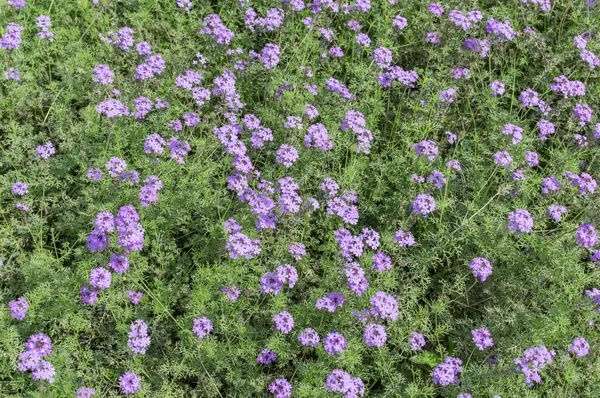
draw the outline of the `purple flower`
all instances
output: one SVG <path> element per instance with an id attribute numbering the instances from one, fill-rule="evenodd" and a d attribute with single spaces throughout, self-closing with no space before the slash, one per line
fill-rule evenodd
<path id="1" fill-rule="evenodd" d="M 451 10 L 448 15 L 449 18 L 451 22 L 452 22 L 458 27 L 464 30 L 465 31 L 469 30 L 472 26 L 472 25 L 470 21 L 461 11 L 455 10 Z"/>
<path id="2" fill-rule="evenodd" d="M 288 249 L 288 253 L 291 254 L 295 261 L 299 262 L 306 253 L 306 251 L 305 246 L 301 243 L 295 242 L 290 245 Z"/>
<path id="3" fill-rule="evenodd" d="M 8 80 L 13 80 L 20 81 L 21 79 L 21 72 L 11 67 L 4 73 L 4 77 Z"/>
<path id="4" fill-rule="evenodd" d="M 588 354 L 590 350 L 590 346 L 586 339 L 582 337 L 578 337 L 573 340 L 571 346 L 569 347 L 569 351 L 576 355 L 574 357 L 579 358 L 588 355 Z"/>
<path id="5" fill-rule="evenodd" d="M 138 319 L 134 323 L 130 325 L 130 331 L 128 334 L 129 339 L 127 344 L 134 354 L 145 354 L 147 349 L 151 342 L 147 332 L 148 326 L 143 320 Z"/>
<path id="6" fill-rule="evenodd" d="M 433 141 L 429 140 L 424 140 L 412 146 L 415 150 L 417 155 L 426 155 L 430 161 L 433 161 L 436 155 L 438 154 L 439 150 L 438 146 Z"/>
<path id="7" fill-rule="evenodd" d="M 577 230 L 576 229 L 577 243 L 579 246 L 583 246 L 591 248 L 598 244 L 598 236 L 595 229 L 593 225 L 589 224 L 581 224 Z"/>
<path id="8" fill-rule="evenodd" d="M 128 371 L 123 374 L 119 379 L 119 384 L 122 390 L 123 394 L 127 395 L 136 393 L 141 390 L 141 377 L 134 373 Z"/>
<path id="9" fill-rule="evenodd" d="M 518 126 L 510 124 L 505 124 L 502 131 L 504 135 L 508 135 L 512 136 L 512 143 L 513 145 L 517 144 L 522 141 L 523 135 L 523 129 Z"/>
<path id="10" fill-rule="evenodd" d="M 556 204 L 550 205 L 546 213 L 546 214 L 555 221 L 560 222 L 562 219 L 563 214 L 567 213 L 567 208 L 564 206 Z"/>
<path id="11" fill-rule="evenodd" d="M 472 330 L 472 337 L 473 341 L 479 350 L 485 350 L 485 348 L 493 347 L 494 346 L 492 337 L 488 329 L 484 328 Z"/>
<path id="12" fill-rule="evenodd" d="M 262 364 L 267 365 L 273 362 L 277 359 L 277 354 L 269 349 L 265 348 L 258 356 L 256 360 L 257 362 Z"/>
<path id="13" fill-rule="evenodd" d="M 284 378 L 280 378 L 275 380 L 274 382 L 270 384 L 268 388 L 270 393 L 274 395 L 275 398 L 287 398 L 291 396 L 292 390 L 292 384 L 288 380 Z"/>
<path id="14" fill-rule="evenodd" d="M 117 47 L 126 52 L 129 52 L 134 43 L 133 36 L 134 30 L 128 27 L 123 27 L 116 33 L 111 31 L 107 33 L 107 36 L 103 36 L 102 34 L 99 34 L 100 39 L 107 44 L 111 44 Z"/>
<path id="15" fill-rule="evenodd" d="M 406 18 L 400 15 L 397 15 L 393 20 L 392 22 L 393 26 L 400 30 L 401 30 L 405 29 L 408 25 L 408 22 Z"/>
<path id="16" fill-rule="evenodd" d="M 205 317 L 200 318 L 195 318 L 193 322 L 194 323 L 192 331 L 196 334 L 199 339 L 203 339 L 205 337 L 213 330 L 213 326 L 211 321 Z"/>
<path id="17" fill-rule="evenodd" d="M 435 31 L 431 31 L 433 32 L 428 32 L 426 35 L 425 41 L 429 43 L 435 44 L 439 44 L 441 41 L 441 39 L 439 37 L 439 32 Z"/>
<path id="18" fill-rule="evenodd" d="M 394 243 L 398 243 L 400 247 L 407 247 L 414 246 L 416 243 L 414 237 L 410 231 L 397 230 L 395 233 L 393 240 Z"/>
<path id="19" fill-rule="evenodd" d="M 129 109 L 122 103 L 115 99 L 111 98 L 104 101 L 99 104 L 96 108 L 96 112 L 101 115 L 103 114 L 111 119 L 116 117 L 127 116 L 130 114 Z"/>
<path id="20" fill-rule="evenodd" d="M 19 202 L 15 204 L 15 207 L 19 210 L 26 212 L 30 210 L 30 207 L 23 203 Z"/>
<path id="21" fill-rule="evenodd" d="M 24 0 L 8 0 L 7 4 L 16 8 L 25 8 L 26 6 L 26 1 Z"/>
<path id="22" fill-rule="evenodd" d="M 29 304 L 25 297 L 20 297 L 15 300 L 9 302 L 8 305 L 10 312 L 11 317 L 17 320 L 23 320 L 29 307 Z"/>
<path id="23" fill-rule="evenodd" d="M 277 66 L 280 60 L 279 57 L 280 53 L 280 49 L 278 45 L 269 43 L 265 45 L 261 52 L 260 58 L 259 59 L 264 66 L 267 70 L 271 69 Z"/>
<path id="24" fill-rule="evenodd" d="M 391 258 L 384 253 L 382 252 L 377 252 L 372 258 L 373 264 L 372 268 L 380 272 L 386 271 L 392 268 L 392 262 Z"/>
<path id="25" fill-rule="evenodd" d="M 233 259 L 237 259 L 241 257 L 245 258 L 249 260 L 257 256 L 261 252 L 260 243 L 260 239 L 252 239 L 240 232 L 229 235 L 228 240 L 226 244 L 226 248 L 229 252 L 229 256 Z"/>
<path id="26" fill-rule="evenodd" d="M 93 181 L 98 181 L 102 179 L 103 178 L 103 174 L 101 170 L 97 168 L 89 168 L 86 174 L 86 177 Z"/>
<path id="27" fill-rule="evenodd" d="M 104 85 L 113 84 L 115 74 L 111 71 L 109 65 L 100 64 L 93 69 L 94 76 L 92 80 L 97 83 Z"/>
<path id="28" fill-rule="evenodd" d="M 396 300 L 393 296 L 382 291 L 379 291 L 370 298 L 370 305 L 371 303 L 370 311 L 371 315 L 378 318 L 382 320 L 390 319 L 395 321 L 398 316 L 398 304 Z"/>
<path id="29" fill-rule="evenodd" d="M 48 355 L 52 352 L 52 342 L 50 338 L 46 334 L 42 333 L 38 333 L 30 336 L 28 340 L 25 344 L 25 349 L 28 351 L 35 351 L 40 357 L 44 357 Z"/>
<path id="30" fill-rule="evenodd" d="M 100 290 L 107 289 L 111 284 L 111 275 L 109 271 L 102 267 L 99 267 L 92 270 L 90 274 L 89 282 L 91 286 Z"/>
<path id="31" fill-rule="evenodd" d="M 303 346 L 316 347 L 317 347 L 320 339 L 318 335 L 314 329 L 310 328 L 305 328 L 307 329 L 304 329 L 303 333 L 299 334 L 298 339 Z"/>
<path id="32" fill-rule="evenodd" d="M 492 273 L 492 266 L 489 260 L 481 257 L 478 257 L 473 259 L 469 266 L 472 272 L 474 277 L 482 282 L 484 282 Z"/>
<path id="33" fill-rule="evenodd" d="M 425 194 L 420 194 L 413 200 L 411 208 L 413 213 L 425 217 L 425 218 L 436 209 L 436 204 L 435 200 L 432 196 Z"/>
<path id="34" fill-rule="evenodd" d="M 540 140 L 543 141 L 547 140 L 548 136 L 551 135 L 555 134 L 556 131 L 553 123 L 547 120 L 543 119 L 542 119 L 536 124 L 540 132 L 539 137 Z"/>
<path id="35" fill-rule="evenodd" d="M 36 148 L 36 158 L 47 159 L 56 153 L 55 149 L 52 143 L 50 142 L 46 142 L 46 143 L 37 147 Z"/>
<path id="36" fill-rule="evenodd" d="M 99 291 L 96 289 L 91 289 L 87 286 L 83 286 L 80 291 L 80 298 L 82 302 L 82 303 L 92 305 L 96 303 L 98 297 Z"/>
<path id="37" fill-rule="evenodd" d="M 505 22 L 501 22 L 494 19 L 491 19 L 486 22 L 486 31 L 491 34 L 495 35 L 499 40 L 505 40 L 512 41 L 516 37 L 518 33 L 510 26 L 510 21 L 506 20 Z"/>
<path id="38" fill-rule="evenodd" d="M 436 3 L 430 3 L 428 7 L 429 12 L 438 17 L 439 17 L 444 13 L 444 9 L 443 8 L 440 4 Z"/>
<path id="39" fill-rule="evenodd" d="M 356 40 L 357 44 L 358 44 L 365 47 L 369 47 L 371 43 L 371 39 L 370 38 L 367 34 L 361 33 L 360 33 L 356 36 Z"/>
<path id="40" fill-rule="evenodd" d="M 294 287 L 294 286 L 298 280 L 298 274 L 296 268 L 288 264 L 284 264 L 284 265 L 277 267 L 276 271 L 278 279 L 282 283 L 288 283 L 290 289 Z"/>
<path id="41" fill-rule="evenodd" d="M 338 369 L 334 369 L 328 376 L 326 380 L 326 388 L 331 391 L 343 393 L 348 398 L 364 396 L 365 390 L 364 385 L 361 379 L 357 377 L 355 378 L 351 377 L 348 373 Z"/>
<path id="42" fill-rule="evenodd" d="M 368 346 L 375 347 L 382 347 L 385 343 L 387 339 L 387 334 L 384 327 L 380 325 L 374 324 L 370 324 L 366 326 L 365 331 L 363 335 L 363 340 Z"/>
<path id="43" fill-rule="evenodd" d="M 141 300 L 143 296 L 143 292 L 139 291 L 133 292 L 135 291 L 129 290 L 127 292 L 127 296 L 130 300 L 132 304 L 137 305 Z"/>
<path id="44" fill-rule="evenodd" d="M 306 148 L 314 147 L 318 149 L 323 152 L 333 149 L 334 144 L 328 134 L 328 131 L 322 123 L 318 123 L 312 125 L 308 127 L 307 132 L 304 139 L 304 144 Z"/>
<path id="45" fill-rule="evenodd" d="M 444 103 L 448 103 L 449 104 L 454 102 L 456 93 L 456 89 L 452 88 L 448 88 L 447 90 L 444 90 L 439 93 L 439 100 Z"/>
<path id="46" fill-rule="evenodd" d="M 343 335 L 336 332 L 332 332 L 327 335 L 323 340 L 324 347 L 326 352 L 330 355 L 334 355 L 343 352 L 347 346 L 347 342 Z"/>
<path id="47" fill-rule="evenodd" d="M 29 192 L 27 184 L 24 183 L 19 181 L 12 185 L 11 190 L 12 194 L 15 195 L 23 196 Z"/>
<path id="48" fill-rule="evenodd" d="M 95 391 L 93 388 L 79 387 L 76 392 L 77 394 L 75 398 L 91 398 L 94 394 L 95 396 Z"/>
<path id="49" fill-rule="evenodd" d="M 119 274 L 120 274 L 124 273 L 129 267 L 128 257 L 122 254 L 111 254 L 108 266 L 113 269 L 113 271 Z"/>
<path id="50" fill-rule="evenodd" d="M 286 334 L 290 333 L 294 325 L 294 320 L 292 316 L 287 311 L 282 311 L 274 316 L 273 320 L 274 320 L 276 330 Z"/>
<path id="51" fill-rule="evenodd" d="M 276 273 L 267 273 L 261 278 L 260 285 L 260 293 L 267 293 L 278 294 L 281 289 L 283 284 Z"/>
<path id="52" fill-rule="evenodd" d="M 41 361 L 32 371 L 32 380 L 43 380 L 53 384 L 54 380 L 55 370 L 52 364 L 48 361 Z"/>
<path id="53" fill-rule="evenodd" d="M 504 94 L 505 90 L 505 84 L 502 82 L 497 80 L 493 82 L 488 86 L 492 89 L 492 93 L 491 96 L 494 97 Z"/>
<path id="54" fill-rule="evenodd" d="M 15 50 L 19 48 L 21 43 L 21 33 L 24 29 L 24 27 L 15 23 L 9 23 L 6 28 L 6 32 L 0 39 L 0 48 L 8 50 Z"/>
<path id="55" fill-rule="evenodd" d="M 446 356 L 444 361 L 438 365 L 433 369 L 433 374 L 432 379 L 434 384 L 437 385 L 446 386 L 452 384 L 458 384 L 459 382 L 458 374 L 462 372 L 462 361 L 458 358 Z"/>
<path id="56" fill-rule="evenodd" d="M 287 168 L 291 167 L 293 163 L 297 161 L 299 157 L 298 152 L 295 147 L 290 145 L 282 144 L 277 152 L 276 162 L 281 163 Z"/>
<path id="57" fill-rule="evenodd" d="M 136 50 L 138 54 L 143 56 L 146 55 L 151 55 L 152 53 L 150 44 L 148 42 L 142 41 L 143 42 L 138 42 L 136 45 Z"/>
<path id="58" fill-rule="evenodd" d="M 531 215 L 527 210 L 521 209 L 517 209 L 509 214 L 508 219 L 509 223 L 507 228 L 511 231 L 516 232 L 518 236 L 522 233 L 530 233 L 534 225 L 533 219 Z"/>
<path id="59" fill-rule="evenodd" d="M 458 80 L 461 79 L 467 79 L 471 78 L 470 71 L 469 69 L 462 67 L 460 68 L 453 69 L 453 77 Z"/>
<path id="60" fill-rule="evenodd" d="M 113 177 L 119 177 L 123 171 L 125 171 L 127 164 L 124 160 L 117 157 L 112 157 L 105 165 L 105 167 L 108 171 L 109 176 Z"/>
<path id="61" fill-rule="evenodd" d="M 436 189 L 440 189 L 445 185 L 447 181 L 445 177 L 444 178 L 444 174 L 437 170 L 433 170 L 431 174 L 427 177 L 427 180 L 432 183 Z"/>
<path id="62" fill-rule="evenodd" d="M 506 168 L 509 168 L 512 161 L 513 160 L 509 153 L 505 151 L 499 151 L 501 152 L 496 152 L 493 156 L 494 163 L 498 165 L 500 165 Z"/>
<path id="63" fill-rule="evenodd" d="M 586 104 L 581 104 L 577 103 L 573 109 L 573 117 L 577 119 L 579 119 L 579 125 L 583 127 L 584 126 L 591 121 L 593 110 Z"/>
<path id="64" fill-rule="evenodd" d="M 530 348 L 525 350 L 523 358 L 515 358 L 514 362 L 518 371 L 524 374 L 526 384 L 531 387 L 534 383 L 538 384 L 541 383 L 541 377 L 540 370 L 544 368 L 548 364 L 552 363 L 553 358 L 556 354 L 554 350 L 550 351 L 544 346 Z"/>
<path id="65" fill-rule="evenodd" d="M 411 351 L 420 351 L 426 344 L 424 337 L 421 333 L 415 332 L 411 332 L 411 336 L 408 340 L 408 342 L 411 346 Z"/>

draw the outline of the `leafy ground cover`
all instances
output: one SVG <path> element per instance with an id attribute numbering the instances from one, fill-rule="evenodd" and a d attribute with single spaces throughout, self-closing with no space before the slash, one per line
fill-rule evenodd
<path id="1" fill-rule="evenodd" d="M 600 176 L 600 59 L 598 6 L 592 0 L 448 1 L 355 0 L 218 1 L 198 0 L 7 0 L 0 4 L 0 298 L 0 396 L 5 397 L 291 397 L 600 397 L 599 315 L 600 307 L 600 254 L 596 229 L 600 224 L 597 180 Z"/>

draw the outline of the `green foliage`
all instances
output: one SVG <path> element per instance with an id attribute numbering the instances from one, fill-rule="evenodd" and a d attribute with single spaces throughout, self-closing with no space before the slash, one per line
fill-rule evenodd
<path id="1" fill-rule="evenodd" d="M 600 286 L 600 274 L 583 248 L 576 246 L 575 230 L 582 222 L 600 226 L 598 194 L 583 197 L 566 181 L 561 191 L 549 197 L 540 194 L 541 179 L 570 170 L 600 177 L 598 141 L 580 149 L 571 137 L 584 131 L 571 116 L 573 103 L 548 90 L 549 81 L 562 74 L 587 83 L 584 101 L 600 113 L 600 72 L 584 65 L 572 43 L 573 36 L 600 27 L 600 17 L 580 0 L 554 0 L 551 11 L 541 13 L 512 1 L 446 2 L 446 10 L 482 7 L 485 19 L 509 20 L 517 31 L 531 25 L 537 34 L 494 44 L 488 59 L 460 49 L 468 36 L 445 20 L 441 23 L 426 11 L 427 2 L 375 1 L 369 14 L 353 14 L 373 41 L 371 50 L 361 49 L 346 24 L 350 17 L 325 11 L 313 16 L 315 26 L 335 29 L 335 43 L 346 52 L 342 59 L 325 61 L 319 56 L 328 49 L 315 29 L 307 30 L 300 20 L 311 13 L 286 11 L 286 24 L 275 32 L 251 33 L 243 23 L 243 9 L 236 1 L 195 0 L 190 14 L 176 7 L 173 0 L 102 0 L 100 7 L 87 0 L 31 0 L 22 12 L 0 3 L 0 27 L 14 21 L 26 27 L 20 50 L 0 52 L 0 72 L 14 67 L 22 72 L 21 82 L 0 79 L 0 257 L 5 263 L 0 269 L 0 397 L 73 397 L 80 386 L 93 387 L 99 397 L 120 397 L 118 378 L 126 371 L 134 371 L 144 379 L 138 397 L 261 397 L 275 378 L 285 377 L 293 383 L 293 397 L 335 397 L 324 388 L 327 375 L 337 367 L 364 381 L 368 397 L 454 397 L 464 391 L 476 397 L 596 397 L 600 395 L 599 331 L 587 322 L 600 319 L 584 290 Z M 216 13 L 236 34 L 231 46 L 259 52 L 267 42 L 281 46 L 281 63 L 269 72 L 256 61 L 239 73 L 236 88 L 245 104 L 244 113 L 254 113 L 273 131 L 274 142 L 250 154 L 262 177 L 273 182 L 290 175 L 300 184 L 302 196 L 319 198 L 321 210 L 282 217 L 276 230 L 254 231 L 255 215 L 226 186 L 232 162 L 211 130 L 226 123 L 224 106 L 217 102 L 198 109 L 188 92 L 175 87 L 175 77 L 186 72 L 198 51 L 209 58 L 202 83 L 207 85 L 233 63 L 224 50 L 198 31 L 209 13 Z M 319 186 L 326 176 L 357 192 L 360 220 L 353 233 L 370 226 L 382 235 L 382 250 L 392 258 L 394 267 L 383 274 L 371 270 L 371 253 L 357 260 L 365 269 L 371 286 L 361 298 L 348 290 L 341 276 L 344 262 L 332 232 L 345 225 L 338 218 L 329 216 Z M 145 230 L 145 250 L 128 255 L 131 267 L 124 275 L 113 274 L 111 289 L 102 292 L 95 306 L 81 304 L 79 292 L 93 268 L 108 264 L 109 252 L 91 253 L 85 246 L 96 213 L 117 210 L 125 204 L 135 204 Z M 196 112 L 207 121 L 184 129 L 179 138 L 189 140 L 192 150 L 182 166 L 166 158 L 154 162 L 143 152 L 144 137 L 156 131 L 168 138 L 167 123 L 187 112 Z M 167 62 L 161 77 L 141 83 L 132 76 L 141 57 L 101 42 L 97 35 L 125 26 L 134 28 L 136 41 L 147 41 Z M 159 202 L 145 208 L 139 207 L 139 187 L 105 178 L 93 183 L 84 176 L 89 167 L 102 167 L 113 155 L 122 158 L 144 178 L 156 174 L 164 183 Z M 387 344 L 381 348 L 367 347 L 362 340 L 364 327 L 351 312 L 369 307 L 369 298 L 379 290 L 392 293 L 399 303 L 399 320 L 386 324 Z M 17 358 L 29 336 L 42 331 L 53 339 L 54 384 L 36 382 L 17 369 Z M 315 105 L 336 146 L 327 153 L 303 148 L 303 135 L 283 129 L 286 116 L 302 114 L 306 102 Z M 129 106 L 138 95 L 170 101 L 171 106 L 137 121 L 133 117 L 110 120 L 95 113 L 98 103 L 110 97 L 113 87 L 122 91 L 118 98 Z M 304 242 L 308 255 L 295 265 L 301 278 L 293 289 L 275 296 L 258 293 L 260 276 L 292 260 L 287 251 L 291 242 Z M 376 81 L 379 72 L 370 55 L 377 45 L 392 49 L 395 64 L 419 72 L 418 88 L 384 88 Z M 513 367 L 525 348 L 541 345 L 556 349 L 557 359 L 543 371 L 543 383 L 530 389 Z M 434 194 L 438 209 L 425 220 L 408 211 L 413 199 L 425 189 L 411 180 L 411 174 L 428 175 L 434 168 L 444 172 L 449 182 Z M 262 253 L 252 261 L 229 259 L 223 222 L 234 216 L 249 236 L 260 237 Z M 557 134 L 545 143 L 538 140 L 538 112 L 521 107 L 517 96 L 529 86 L 551 102 Z M 539 152 L 541 165 L 529 170 L 518 194 L 509 170 L 493 165 L 492 153 L 509 148 L 516 163 L 522 164 L 526 150 Z M 323 348 L 301 347 L 296 335 L 307 326 L 324 335 L 338 329 L 349 342 L 343 354 L 330 357 Z M 356 136 L 338 128 L 349 108 L 362 112 L 374 137 L 371 155 L 356 154 Z M 464 360 L 460 385 L 440 388 L 431 383 L 431 371 L 448 354 Z M 130 324 L 138 318 L 148 322 L 152 342 L 145 356 L 133 356 L 126 343 Z M 517 236 L 506 229 L 507 214 L 517 208 L 527 209 L 536 221 L 533 233 Z M 346 305 L 334 313 L 315 310 L 315 300 L 334 290 L 346 294 Z M 494 273 L 485 283 L 475 282 L 467 265 L 475 256 L 491 259 Z M 301 157 L 288 171 L 275 162 L 275 151 L 284 143 L 297 147 Z M 432 163 L 416 155 L 411 145 L 426 138 L 440 144 L 440 156 Z M 326 91 L 324 81 L 332 76 L 345 83 L 358 99 L 350 103 Z M 471 330 L 487 326 L 494 339 L 494 348 L 479 352 L 471 341 Z M 287 336 L 273 330 L 273 315 L 285 310 L 294 315 L 295 329 Z M 116 74 L 114 87 L 92 83 L 92 68 L 107 63 Z M 591 343 L 590 355 L 577 359 L 565 352 L 572 339 L 581 335 Z M 9 191 L 16 180 L 28 183 L 30 193 L 21 200 L 32 208 L 26 214 L 14 209 L 18 198 Z M 23 322 L 12 319 L 6 304 L 23 295 L 31 305 Z M 38 40 L 35 17 L 50 15 L 55 42 Z M 194 317 L 211 318 L 215 331 L 201 341 L 191 332 Z M 500 131 L 506 122 L 524 127 L 524 140 L 515 147 Z M 391 240 L 398 229 L 413 231 L 417 246 L 401 249 Z M 47 141 L 53 141 L 58 153 L 46 162 L 35 158 L 35 147 Z M 412 331 L 424 333 L 427 343 L 424 352 L 411 353 L 407 341 Z M 553 202 L 567 205 L 568 212 L 559 224 L 544 215 Z M 438 92 L 457 85 L 457 100 L 450 107 L 440 106 Z M 266 347 L 276 352 L 279 359 L 269 366 L 257 364 L 256 357 Z M 237 303 L 228 301 L 220 288 L 236 284 L 243 292 Z M 263 15 L 269 7 L 284 7 L 280 1 L 257 0 L 249 4 Z M 506 83 L 506 94 L 492 99 L 488 84 L 496 79 Z M 450 69 L 468 66 L 473 78 L 455 82 Z M 398 13 L 408 18 L 409 26 L 399 34 L 390 23 Z M 423 36 L 434 29 L 440 32 L 441 46 L 424 45 Z M 145 293 L 141 303 L 134 307 L 126 296 L 127 289 Z M 276 99 L 277 89 L 285 82 L 298 87 Z M 454 172 L 444 165 L 451 159 L 460 160 L 463 172 Z M 445 130 L 459 135 L 456 145 L 446 144 Z M 302 87 L 319 83 L 319 96 L 313 97 Z M 309 82 L 300 66 L 314 70 L 316 77 Z M 595 35 L 588 45 L 597 52 L 600 46 Z"/>

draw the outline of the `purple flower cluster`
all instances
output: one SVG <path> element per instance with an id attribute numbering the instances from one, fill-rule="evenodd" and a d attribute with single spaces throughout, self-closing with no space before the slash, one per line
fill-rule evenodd
<path id="1" fill-rule="evenodd" d="M 304 346 L 313 347 L 317 347 L 319 343 L 320 339 L 317 333 L 314 329 L 310 328 L 305 328 L 303 332 L 298 335 L 298 339 L 300 343 Z"/>
<path id="2" fill-rule="evenodd" d="M 229 45 L 231 40 L 234 36 L 234 32 L 227 28 L 223 23 L 220 18 L 217 14 L 210 14 L 204 18 L 205 27 L 198 32 L 202 35 L 210 35 L 215 42 L 220 45 L 225 46 Z"/>
<path id="3" fill-rule="evenodd" d="M 493 347 L 494 345 L 493 340 L 490 333 L 488 329 L 484 328 L 472 330 L 472 337 L 473 341 L 479 350 L 485 350 L 485 348 Z"/>
<path id="4" fill-rule="evenodd" d="M 123 27 L 117 32 L 109 31 L 106 36 L 99 34 L 100 39 L 104 42 L 115 46 L 128 53 L 132 47 L 134 43 L 133 35 L 135 34 L 134 30 L 128 27 Z"/>
<path id="5" fill-rule="evenodd" d="M 21 33 L 24 29 L 24 27 L 15 23 L 9 23 L 6 27 L 6 32 L 0 39 L 0 48 L 8 50 L 15 50 L 19 48 L 21 43 Z"/>
<path id="6" fill-rule="evenodd" d="M 141 390 L 141 377 L 133 372 L 128 371 L 121 375 L 119 379 L 119 384 L 124 395 L 133 394 Z"/>
<path id="7" fill-rule="evenodd" d="M 365 388 L 361 379 L 357 377 L 352 377 L 346 372 L 339 369 L 334 369 L 327 377 L 325 386 L 329 391 L 343 393 L 345 398 L 363 397 L 365 393 Z"/>
<path id="8" fill-rule="evenodd" d="M 576 229 L 577 243 L 579 246 L 583 246 L 591 248 L 598 244 L 598 236 L 596 231 L 593 225 L 589 224 L 581 224 L 577 230 Z"/>
<path id="9" fill-rule="evenodd" d="M 478 257 L 473 259 L 469 266 L 472 272 L 474 277 L 482 282 L 484 282 L 492 273 L 492 266 L 489 260 L 481 257 Z"/>
<path id="10" fill-rule="evenodd" d="M 42 359 L 52 352 L 52 342 L 50 338 L 43 333 L 39 333 L 30 336 L 28 340 L 25 344 L 25 351 L 18 355 L 18 369 L 22 372 L 32 371 L 32 380 L 43 380 L 49 383 L 54 383 L 54 379 L 55 371 L 53 365 L 48 361 Z"/>
<path id="11" fill-rule="evenodd" d="M 290 398 L 292 390 L 292 385 L 288 380 L 284 378 L 280 378 L 275 380 L 274 382 L 270 384 L 268 388 L 270 393 L 274 395 L 275 398 Z"/>
<path id="12" fill-rule="evenodd" d="M 200 339 L 204 338 L 213 330 L 213 326 L 211 321 L 205 317 L 200 318 L 195 318 L 193 321 L 193 327 L 192 332 Z"/>
<path id="13" fill-rule="evenodd" d="M 15 300 L 9 302 L 8 305 L 10 312 L 11 317 L 19 321 L 24 319 L 27 311 L 29 307 L 29 304 L 25 297 L 20 297 Z"/>
<path id="14" fill-rule="evenodd" d="M 41 15 L 36 18 L 36 25 L 41 29 L 38 33 L 38 38 L 42 40 L 48 39 L 51 43 L 53 41 L 54 33 L 49 30 L 49 28 L 52 24 L 49 16 Z"/>
<path id="15" fill-rule="evenodd" d="M 431 195 L 425 194 L 419 194 L 413 201 L 411 207 L 411 211 L 415 214 L 423 216 L 425 218 L 436 209 L 436 204 L 435 200 Z"/>
<path id="16" fill-rule="evenodd" d="M 148 326 L 143 320 L 137 319 L 130 327 L 130 331 L 128 334 L 128 346 L 134 354 L 145 354 L 147 349 L 151 342 L 147 332 Z"/>
<path id="17" fill-rule="evenodd" d="M 294 320 L 292 316 L 289 312 L 283 311 L 274 316 L 273 320 L 275 325 L 275 329 L 285 334 L 289 334 L 294 326 Z"/>
<path id="18" fill-rule="evenodd" d="M 424 337 L 421 333 L 415 332 L 411 332 L 411 336 L 408 340 L 408 344 L 409 343 L 411 347 L 411 351 L 420 351 L 426 344 Z"/>
<path id="19" fill-rule="evenodd" d="M 462 372 L 462 361 L 459 359 L 454 357 L 446 356 L 443 362 L 438 365 L 433 369 L 433 373 L 432 380 L 435 385 L 447 386 L 453 384 L 458 384 L 459 382 L 458 374 Z"/>
<path id="20" fill-rule="evenodd" d="M 266 365 L 268 365 L 273 362 L 277 359 L 277 354 L 269 349 L 265 348 L 258 356 L 256 360 L 259 363 Z"/>
<path id="21" fill-rule="evenodd" d="M 371 131 L 365 128 L 366 122 L 363 114 L 354 110 L 349 110 L 342 121 L 341 128 L 343 132 L 350 130 L 357 134 L 357 138 L 359 143 L 355 150 L 359 153 L 370 154 L 371 141 L 374 139 Z"/>
<path id="22" fill-rule="evenodd" d="M 551 364 L 556 353 L 554 350 L 549 350 L 544 346 L 530 348 L 525 350 L 523 358 L 515 358 L 514 361 L 517 371 L 521 373 L 525 376 L 525 383 L 530 386 L 541 383 L 541 377 L 540 370 L 546 367 L 546 365 Z"/>
<path id="23" fill-rule="evenodd" d="M 136 305 L 139 304 L 143 296 L 143 292 L 139 291 L 133 292 L 135 291 L 129 290 L 126 292 L 127 296 L 130 300 L 132 304 Z"/>
<path id="24" fill-rule="evenodd" d="M 335 355 L 343 352 L 347 346 L 347 342 L 343 335 L 336 332 L 332 332 L 327 335 L 323 340 L 324 350 L 330 355 Z"/>
<path id="25" fill-rule="evenodd" d="M 380 325 L 374 324 L 370 324 L 366 326 L 365 331 L 363 335 L 363 340 L 368 346 L 375 347 L 382 347 L 385 343 L 387 339 L 387 334 L 384 327 Z"/>
<path id="26" fill-rule="evenodd" d="M 284 11 L 279 8 L 270 8 L 266 13 L 266 17 L 259 17 L 256 11 L 252 7 L 246 8 L 244 22 L 251 32 L 255 32 L 257 27 L 265 31 L 269 32 L 273 31 L 282 26 L 284 18 Z"/>
<path id="27" fill-rule="evenodd" d="M 386 320 L 389 319 L 395 321 L 398 317 L 399 314 L 398 309 L 398 302 L 393 296 L 382 291 L 378 291 L 370 298 L 370 302 L 371 306 L 369 310 L 371 315 L 382 320 Z"/>
<path id="28" fill-rule="evenodd" d="M 338 292 L 333 292 L 325 294 L 327 296 L 317 299 L 316 304 L 316 308 L 320 310 L 326 310 L 329 312 L 333 313 L 338 307 L 341 308 L 343 307 L 345 301 L 345 297 L 342 293 Z"/>
<path id="29" fill-rule="evenodd" d="M 588 355 L 588 354 L 590 350 L 590 346 L 586 339 L 582 337 L 576 337 L 572 342 L 570 348 L 569 346 L 569 351 L 573 353 L 577 359 L 578 358 Z"/>

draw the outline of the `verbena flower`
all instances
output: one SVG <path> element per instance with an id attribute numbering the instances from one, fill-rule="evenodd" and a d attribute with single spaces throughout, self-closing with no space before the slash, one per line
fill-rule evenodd
<path id="1" fill-rule="evenodd" d="M 129 371 L 123 374 L 119 379 L 119 384 L 121 388 L 123 394 L 126 395 L 133 394 L 141 390 L 141 377 L 133 372 Z"/>
<path id="2" fill-rule="evenodd" d="M 454 357 L 446 356 L 443 362 L 438 365 L 433 369 L 433 373 L 432 380 L 435 385 L 447 386 L 453 384 L 459 384 L 459 379 L 458 374 L 462 372 L 462 361 L 459 359 Z"/>
<path id="3" fill-rule="evenodd" d="M 411 351 L 420 351 L 426 344 L 424 337 L 421 333 L 415 332 L 411 332 L 411 336 L 408 340 L 408 344 L 409 343 L 411 347 Z"/>
<path id="4" fill-rule="evenodd" d="M 484 328 L 472 330 L 472 337 L 473 341 L 479 350 L 485 350 L 485 348 L 493 347 L 494 345 L 493 340 L 490 333 L 488 329 Z"/>
<path id="5" fill-rule="evenodd" d="M 29 304 L 25 297 L 20 297 L 15 300 L 9 302 L 8 305 L 10 312 L 11 317 L 17 320 L 23 320 L 29 307 Z"/>
<path id="6" fill-rule="evenodd" d="M 211 321 L 205 317 L 200 318 L 195 318 L 193 322 L 194 323 L 192 331 L 194 332 L 199 339 L 203 339 L 205 337 L 213 330 L 213 326 Z"/>

